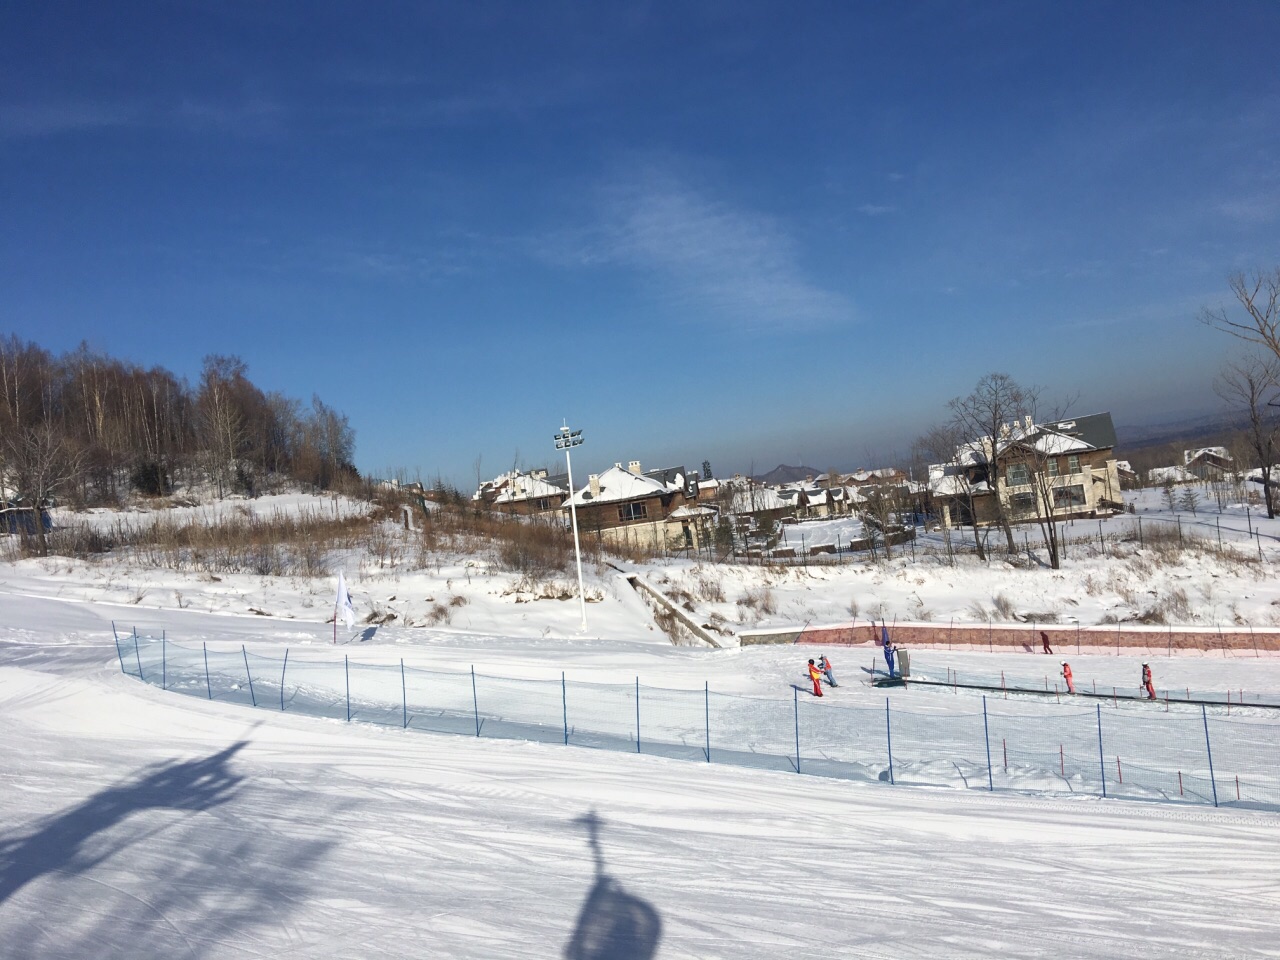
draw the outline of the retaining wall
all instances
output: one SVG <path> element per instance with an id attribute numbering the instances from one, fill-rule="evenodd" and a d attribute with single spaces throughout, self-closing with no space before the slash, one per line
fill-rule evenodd
<path id="1" fill-rule="evenodd" d="M 1058 624 L 968 624 L 896 623 L 887 625 L 893 642 L 904 646 L 1042 652 L 1041 631 L 1047 635 L 1052 648 L 1085 652 L 1191 654 L 1220 653 L 1224 655 L 1280 656 L 1280 628 L 1257 628 L 1145 627 L 1125 624 L 1081 627 Z M 772 644 L 826 644 L 848 646 L 873 646 L 881 640 L 881 624 L 856 621 L 852 624 L 820 626 L 806 625 L 740 632 L 741 645 Z"/>

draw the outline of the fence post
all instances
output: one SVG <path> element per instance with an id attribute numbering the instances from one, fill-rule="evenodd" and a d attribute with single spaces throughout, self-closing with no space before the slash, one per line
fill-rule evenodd
<path id="1" fill-rule="evenodd" d="M 133 638 L 135 646 L 135 652 L 139 673 L 139 678 L 145 682 L 141 665 L 138 639 L 136 627 L 133 630 Z"/>
<path id="2" fill-rule="evenodd" d="M 1217 536 L 1220 554 L 1223 550 L 1220 522 L 1220 518 L 1215 518 L 1215 522 L 1217 529 Z"/>
<path id="3" fill-rule="evenodd" d="M 984 737 L 986 747 L 989 785 L 989 791 L 994 791 L 993 783 L 989 731 L 987 709 L 987 698 L 984 694 L 983 699 Z"/>
<path id="4" fill-rule="evenodd" d="M 349 722 L 351 718 L 350 699 L 349 668 L 349 656 L 344 654 L 344 670 L 346 690 L 347 720 Z"/>
<path id="5" fill-rule="evenodd" d="M 407 729 L 407 688 L 405 674 L 404 660 L 401 657 L 400 664 L 402 679 L 402 719 L 403 725 L 402 729 Z"/>
<path id="6" fill-rule="evenodd" d="M 641 737 L 640 714 L 640 696 L 639 679 L 637 675 L 635 683 L 636 687 L 636 718 L 637 734 L 636 738 L 637 742 L 637 753 L 641 753 Z"/>
<path id="7" fill-rule="evenodd" d="M 562 670 L 562 704 L 564 731 L 564 744 L 568 745 L 569 739 L 567 723 L 567 684 L 565 674 Z"/>
<path id="8" fill-rule="evenodd" d="M 287 647 L 286 649 L 282 671 L 280 690 L 280 697 L 281 711 L 284 712 L 285 708 L 284 696 L 285 682 L 285 677 L 287 670 L 287 665 L 289 650 Z"/>
<path id="9" fill-rule="evenodd" d="M 707 762 L 711 763 L 709 720 L 709 681 L 704 681 L 705 687 L 705 704 L 706 736 L 706 750 Z"/>
<path id="10" fill-rule="evenodd" d="M 1206 740 L 1206 748 L 1208 756 L 1209 765 L 1212 789 L 1213 789 L 1214 806 L 1218 807 L 1218 797 L 1216 791 L 1216 780 L 1214 775 L 1209 729 L 1207 723 L 1207 712 L 1206 708 L 1202 703 L 1202 717 L 1204 724 Z"/>
<path id="11" fill-rule="evenodd" d="M 204 658 L 208 695 L 208 699 L 212 700 L 211 684 L 209 672 L 207 652 L 207 642 L 202 642 L 202 645 L 204 653 Z"/>
<path id="12" fill-rule="evenodd" d="M 1102 796 L 1106 798 L 1106 786 L 1105 763 L 1103 752 L 1103 744 L 1101 718 L 1101 711 L 1100 704 L 1096 706 L 1097 712 L 1097 718 L 1098 736 L 1100 760 L 1100 770 L 1102 781 Z"/>
<path id="13" fill-rule="evenodd" d="M 256 707 L 256 698 L 253 686 L 251 673 L 247 659 L 247 651 L 243 643 L 242 645 L 242 653 L 246 668 L 246 673 L 251 694 L 251 702 L 254 707 Z"/>
<path id="14" fill-rule="evenodd" d="M 473 690 L 473 700 L 476 734 L 478 738 L 480 735 L 480 722 L 478 712 L 478 698 L 474 665 L 471 665 L 471 678 Z"/>
<path id="15" fill-rule="evenodd" d="M 167 634 L 162 629 L 162 690 L 167 690 Z"/>
<path id="16" fill-rule="evenodd" d="M 122 651 L 119 642 L 119 638 L 115 631 L 113 622 L 113 639 L 117 652 L 122 671 L 122 673 L 127 675 L 127 671 L 124 665 Z"/>
<path id="17" fill-rule="evenodd" d="M 890 698 L 886 695 L 886 732 L 888 752 L 890 781 L 891 785 L 895 785 L 893 766 L 890 715 Z"/>
<path id="18" fill-rule="evenodd" d="M 801 773 L 801 760 L 799 730 L 798 715 L 798 687 L 793 687 L 794 716 L 795 730 L 796 760 L 796 769 L 797 773 Z"/>
<path id="19" fill-rule="evenodd" d="M 1138 525 L 1138 529 L 1140 544 L 1140 548 L 1145 548 L 1145 545 L 1142 527 L 1142 518 L 1139 516 L 1137 519 Z"/>

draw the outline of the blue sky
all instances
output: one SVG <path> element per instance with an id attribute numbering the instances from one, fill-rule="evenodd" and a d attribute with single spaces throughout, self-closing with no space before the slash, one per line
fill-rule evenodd
<path id="1" fill-rule="evenodd" d="M 1237 344 L 1195 322 L 1200 307 L 1225 303 L 1229 272 L 1280 264 L 1280 74 L 1270 53 L 1280 41 L 1280 4 L 1148 3 L 298 3 L 6 3 L 0 13 L 0 328 L 60 352 L 85 341 L 115 356 L 195 378 L 206 353 L 240 355 L 257 385 L 308 401 L 313 392 L 351 418 L 361 470 L 381 475 L 394 467 L 471 486 L 476 474 L 556 462 L 550 436 L 565 418 L 586 432 L 574 474 L 635 458 L 650 466 L 711 461 L 718 475 L 802 461 L 818 468 L 877 466 L 946 414 L 946 401 L 994 370 L 1043 387 L 1049 400 L 1079 394 L 1073 413 L 1111 410 L 1119 425 L 1164 421 L 1217 408 L 1211 377 Z"/>

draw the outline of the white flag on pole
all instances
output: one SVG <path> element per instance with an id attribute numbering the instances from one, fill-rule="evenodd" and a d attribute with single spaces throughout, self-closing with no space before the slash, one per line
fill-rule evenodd
<path id="1" fill-rule="evenodd" d="M 345 582 L 344 572 L 340 571 L 338 580 L 337 593 L 335 604 L 335 619 L 340 616 L 348 628 L 355 626 L 356 618 L 351 596 Z"/>

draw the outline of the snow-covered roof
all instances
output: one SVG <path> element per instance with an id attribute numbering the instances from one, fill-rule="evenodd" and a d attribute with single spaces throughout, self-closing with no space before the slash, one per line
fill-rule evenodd
<path id="1" fill-rule="evenodd" d="M 528 475 L 519 475 L 512 478 L 503 488 L 493 502 L 498 503 L 512 503 L 532 499 L 544 498 L 564 495 L 566 491 L 541 478 Z"/>
<path id="2" fill-rule="evenodd" d="M 795 493 L 790 492 L 790 499 L 784 499 L 779 490 L 769 487 L 757 487 L 753 488 L 735 488 L 729 509 L 734 513 L 745 514 L 761 511 L 778 510 L 794 505 Z"/>
<path id="3" fill-rule="evenodd" d="M 1232 458 L 1226 448 L 1221 446 L 1212 446 L 1198 449 L 1184 451 L 1184 465 L 1190 465 L 1193 461 L 1206 457 L 1213 457 L 1221 460 L 1225 462 L 1230 462 Z"/>
<path id="4" fill-rule="evenodd" d="M 679 520 L 703 517 L 717 516 L 717 511 L 708 507 L 684 505 L 671 512 L 667 519 L 670 520 Z"/>
<path id="5" fill-rule="evenodd" d="M 590 481 L 567 501 L 576 506 L 607 502 L 618 502 L 682 491 L 683 478 L 677 474 L 678 483 L 665 483 L 650 477 L 636 474 L 616 464 L 597 476 L 600 492 L 598 496 L 592 493 Z"/>
<path id="6" fill-rule="evenodd" d="M 1201 479 L 1185 467 L 1180 465 L 1152 468 L 1149 472 L 1150 480 L 1154 483 L 1162 483 L 1169 481 L 1180 483 L 1196 481 Z"/>
<path id="7" fill-rule="evenodd" d="M 547 481 L 544 470 L 534 474 L 526 474 L 517 470 L 501 474 L 489 481 L 485 481 L 472 496 L 472 501 L 481 501 L 492 497 L 492 503 L 512 503 L 537 498 L 564 495 L 566 490 Z"/>

